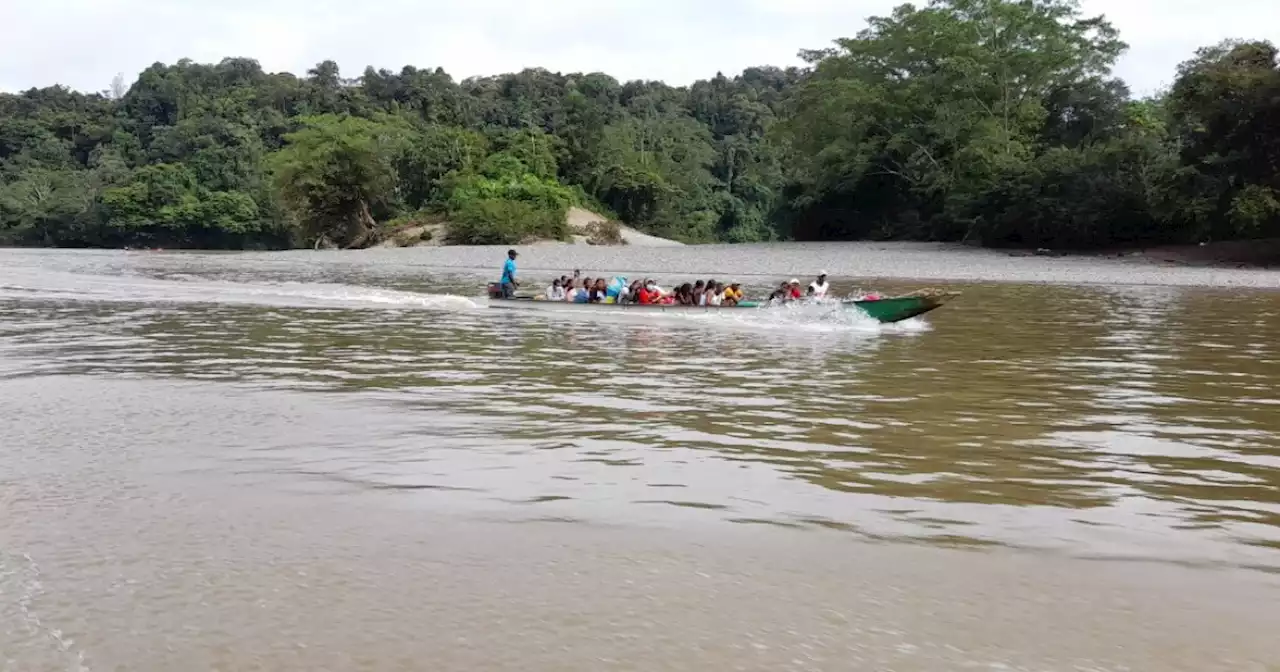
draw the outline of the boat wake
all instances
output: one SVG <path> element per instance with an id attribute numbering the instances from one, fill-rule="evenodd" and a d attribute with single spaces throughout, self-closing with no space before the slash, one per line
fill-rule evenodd
<path id="1" fill-rule="evenodd" d="M 0 549 L 0 595 L 5 598 L 0 604 L 0 621 L 9 637 L 9 643 L 13 650 L 5 651 L 11 655 L 25 653 L 33 658 L 47 660 L 50 669 L 65 669 L 77 672 L 89 672 L 85 651 L 65 632 L 43 619 L 35 605 L 46 595 L 40 567 L 28 553 L 12 553 Z"/>
<path id="2" fill-rule="evenodd" d="M 928 331 L 930 327 L 923 318 L 915 318 L 895 323 L 882 323 L 860 311 L 843 307 L 836 301 L 820 303 L 806 303 L 800 302 L 751 310 L 734 311 L 721 314 L 714 314 L 707 316 L 716 319 L 728 319 L 754 328 L 784 330 L 814 333 L 856 333 L 869 334 L 892 333 L 907 333 Z"/>
<path id="3" fill-rule="evenodd" d="M 159 277 L 136 274 L 101 274 L 14 268 L 0 270 L 0 299 L 145 304 L 210 304 L 291 308 L 456 311 L 469 311 L 488 308 L 487 298 L 443 293 L 429 293 L 363 285 L 309 281 L 245 281 L 209 278 L 187 273 L 172 273 Z M 542 318 L 585 320 L 594 322 L 651 323 L 779 332 L 791 335 L 844 334 L 858 336 L 929 331 L 928 323 L 919 318 L 886 325 L 856 310 L 848 309 L 833 301 L 825 303 L 800 303 L 731 311 L 669 311 L 660 313 L 621 311 L 571 311 L 539 314 Z"/>
<path id="4" fill-rule="evenodd" d="M 926 332 L 932 329 L 924 319 L 919 317 L 895 323 L 883 323 L 857 310 L 844 307 L 837 300 L 823 303 L 797 303 L 778 306 L 764 306 L 754 309 L 726 310 L 651 311 L 645 310 L 555 310 L 520 312 L 524 316 L 537 319 L 585 321 L 595 323 L 683 325 L 710 328 L 784 333 L 790 336 L 809 335 L 843 335 L 871 337 L 881 334 Z"/>
<path id="5" fill-rule="evenodd" d="M 10 273 L 0 278 L 0 299 L 25 299 L 131 303 L 205 303 L 278 307 L 372 309 L 398 308 L 436 310 L 472 310 L 484 305 L 466 297 L 447 294 L 433 294 L 347 284 L 307 282 L 241 282 L 201 278 L 197 276 L 170 276 L 163 279 L 130 275 L 101 275 L 43 271 L 26 277 Z"/>

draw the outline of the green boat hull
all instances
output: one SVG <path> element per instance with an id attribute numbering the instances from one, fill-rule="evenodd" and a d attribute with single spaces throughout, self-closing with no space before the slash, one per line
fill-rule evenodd
<path id="1" fill-rule="evenodd" d="M 859 310 L 872 318 L 884 323 L 893 323 L 913 318 L 940 307 L 944 301 L 930 296 L 904 296 L 884 298 L 876 300 L 852 301 L 845 303 L 845 307 Z"/>
<path id="2" fill-rule="evenodd" d="M 520 295 L 510 298 L 502 298 L 495 285 L 489 285 L 489 306 L 495 308 L 517 310 L 555 311 L 559 312 L 570 311 L 696 312 L 725 311 L 773 308 L 769 302 L 744 301 L 735 306 L 686 306 L 675 304 L 661 304 L 653 305 L 598 303 L 570 303 L 544 300 L 537 296 Z M 926 290 L 902 296 L 865 300 L 846 300 L 840 302 L 842 309 L 855 310 L 882 323 L 894 323 L 920 316 L 937 308 L 956 295 L 955 293 Z"/>

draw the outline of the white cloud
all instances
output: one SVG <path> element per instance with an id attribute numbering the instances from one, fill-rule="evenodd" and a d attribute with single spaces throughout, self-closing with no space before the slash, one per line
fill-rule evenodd
<path id="1" fill-rule="evenodd" d="M 857 33 L 868 15 L 889 13 L 897 0 L 578 0 L 453 2 L 400 0 L 219 0 L 4 0 L 0 5 L 4 39 L 0 43 L 0 90 L 10 91 L 59 83 L 83 90 L 104 90 L 118 71 L 129 79 L 155 61 L 171 63 L 183 57 L 211 63 L 229 55 L 256 58 L 270 71 L 287 70 L 300 73 L 323 59 L 335 59 L 348 77 L 358 75 L 366 65 L 397 70 L 402 66 L 443 67 L 458 79 L 537 66 L 560 71 L 605 71 L 621 79 L 660 79 L 677 84 L 758 64 L 795 65 L 799 49 L 829 46 L 832 39 Z M 1137 92 L 1146 92 L 1171 81 L 1177 63 L 1189 57 L 1195 49 L 1231 36 L 1280 40 L 1280 2 L 1273 0 L 1082 0 L 1085 12 L 1107 14 L 1131 47 L 1117 68 Z"/>

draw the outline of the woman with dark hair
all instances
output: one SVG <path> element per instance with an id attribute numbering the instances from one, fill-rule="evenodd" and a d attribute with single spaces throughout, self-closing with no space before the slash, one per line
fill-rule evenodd
<path id="1" fill-rule="evenodd" d="M 604 278 L 598 278 L 589 291 L 588 301 L 591 303 L 603 303 L 607 297 L 607 286 Z"/>
<path id="2" fill-rule="evenodd" d="M 633 281 L 630 285 L 624 288 L 620 291 L 616 301 L 620 304 L 635 304 L 638 300 L 638 294 L 643 282 L 638 279 Z"/>
<path id="3" fill-rule="evenodd" d="M 719 306 L 721 302 L 721 296 L 718 290 L 718 284 L 714 281 L 708 281 L 704 288 L 704 297 L 699 305 L 714 306 Z"/>
<path id="4" fill-rule="evenodd" d="M 577 287 L 575 282 L 573 279 L 569 279 L 564 285 L 564 289 L 565 295 L 563 300 L 569 302 L 576 302 L 576 297 L 581 290 Z"/>
<path id="5" fill-rule="evenodd" d="M 693 289 L 691 283 L 685 283 L 676 290 L 676 297 L 677 301 L 680 305 L 689 306 L 697 305 L 693 293 Z"/>

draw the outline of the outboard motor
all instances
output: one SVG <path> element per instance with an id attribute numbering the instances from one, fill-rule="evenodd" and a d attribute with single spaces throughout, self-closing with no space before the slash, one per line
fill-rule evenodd
<path id="1" fill-rule="evenodd" d="M 496 283 L 490 282 L 487 286 L 488 295 L 490 299 L 499 299 L 503 298 L 502 288 L 500 283 Z"/>

